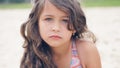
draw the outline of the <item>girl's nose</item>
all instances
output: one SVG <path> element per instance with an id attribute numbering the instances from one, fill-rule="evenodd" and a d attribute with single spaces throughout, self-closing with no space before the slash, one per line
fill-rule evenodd
<path id="1" fill-rule="evenodd" d="M 59 32 L 60 30 L 60 24 L 58 23 L 54 23 L 53 28 L 52 26 L 52 31 Z"/>

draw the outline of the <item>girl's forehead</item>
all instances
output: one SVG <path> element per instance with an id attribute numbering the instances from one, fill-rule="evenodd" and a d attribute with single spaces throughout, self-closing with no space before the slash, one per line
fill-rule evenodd
<path id="1" fill-rule="evenodd" d="M 67 16 L 67 14 L 63 11 L 58 8 L 50 2 L 47 0 L 45 2 L 45 4 L 41 14 L 54 14 L 55 16 L 55 14 L 59 16 L 62 15 L 63 16 Z"/>

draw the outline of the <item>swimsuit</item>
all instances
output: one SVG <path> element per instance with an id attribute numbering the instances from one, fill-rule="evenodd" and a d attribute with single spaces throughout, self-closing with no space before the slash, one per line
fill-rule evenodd
<path id="1" fill-rule="evenodd" d="M 75 41 L 73 41 L 72 44 L 72 57 L 70 65 L 70 68 L 82 68 L 82 66 L 80 62 L 80 61 L 77 50 L 75 43 Z"/>

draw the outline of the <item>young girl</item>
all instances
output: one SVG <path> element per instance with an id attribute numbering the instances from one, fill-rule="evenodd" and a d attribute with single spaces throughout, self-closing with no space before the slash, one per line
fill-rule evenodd
<path id="1" fill-rule="evenodd" d="M 29 17 L 28 21 L 24 23 L 21 27 L 21 33 L 24 39 L 25 39 L 24 46 L 25 51 L 21 62 L 20 68 L 101 68 L 101 64 L 100 59 L 98 52 L 94 43 L 95 43 L 94 35 L 89 31 L 88 30 L 86 23 L 86 19 L 84 14 L 82 10 L 78 1 L 76 0 L 36 0 L 33 6 L 33 8 L 29 16 Z M 92 41 L 87 40 L 90 39 L 92 38 Z"/>

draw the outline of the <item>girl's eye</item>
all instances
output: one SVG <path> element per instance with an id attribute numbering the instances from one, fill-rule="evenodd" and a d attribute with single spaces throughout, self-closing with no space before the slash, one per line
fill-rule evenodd
<path id="1" fill-rule="evenodd" d="M 67 19 L 63 19 L 62 22 L 64 23 L 68 23 L 70 21 Z"/>
<path id="2" fill-rule="evenodd" d="M 51 18 L 45 18 L 46 21 L 51 21 L 53 19 Z"/>

